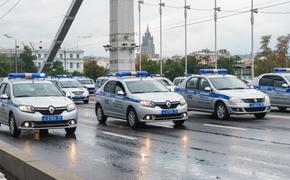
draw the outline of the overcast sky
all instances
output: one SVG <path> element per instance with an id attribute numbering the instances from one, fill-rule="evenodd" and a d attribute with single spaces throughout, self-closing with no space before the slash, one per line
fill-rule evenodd
<path id="1" fill-rule="evenodd" d="M 8 48 L 13 47 L 13 42 L 2 35 L 6 34 L 17 37 L 21 42 L 27 43 L 32 42 L 36 49 L 39 45 L 41 40 L 43 48 L 48 48 L 72 0 L 22 0 L 16 8 L 1 20 L 1 16 L 11 8 L 18 0 L 11 0 L 0 8 L 0 48 Z M 63 45 L 66 49 L 78 47 L 84 50 L 86 55 L 108 56 L 102 46 L 108 43 L 109 23 L 109 0 L 85 0 L 75 20 Z M 234 54 L 244 54 L 250 52 L 250 14 L 246 13 L 240 15 L 222 19 L 218 21 L 218 48 L 228 49 Z M 163 22 L 164 26 L 163 42 L 164 56 L 183 55 L 184 51 L 184 28 L 182 27 L 171 29 L 167 27 L 183 24 L 184 20 L 183 8 L 167 8 L 164 8 Z M 273 44 L 278 36 L 290 33 L 290 14 L 270 14 L 258 13 L 255 19 L 255 50 L 257 51 L 259 47 L 259 39 L 262 35 L 269 34 L 273 35 Z M 188 51 L 190 52 L 207 48 L 214 49 L 214 22 L 211 21 L 203 23 L 190 25 L 188 28 Z M 150 6 L 147 4 L 158 4 L 160 0 L 144 0 L 147 5 L 142 5 L 142 30 L 144 34 L 147 23 L 152 31 L 154 38 L 157 54 L 159 49 L 159 10 L 157 6 Z M 193 8 L 205 9 L 205 11 L 200 11 L 190 10 L 188 15 L 189 23 L 194 23 L 199 21 L 213 18 L 213 11 L 206 11 L 206 9 L 212 9 L 214 5 L 214 0 L 188 0 L 188 4 Z M 220 7 L 224 10 L 249 10 L 251 0 L 217 0 Z M 278 6 L 261 10 L 259 11 L 276 12 L 290 12 L 290 3 Z M 286 0 L 254 0 L 257 8 L 288 1 Z M 184 6 L 184 0 L 162 0 L 169 6 L 173 6 L 180 7 Z M 138 31 L 137 4 L 137 0 L 134 0 L 135 4 L 135 31 Z M 234 12 L 220 12 L 218 16 L 230 15 Z M 0 6 L 7 1 L 8 0 L 0 0 Z M 137 35 L 136 42 L 139 40 Z"/>

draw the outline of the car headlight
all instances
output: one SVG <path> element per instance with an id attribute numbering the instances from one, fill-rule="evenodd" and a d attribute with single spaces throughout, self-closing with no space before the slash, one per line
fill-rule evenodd
<path id="1" fill-rule="evenodd" d="M 229 99 L 229 103 L 233 105 L 240 104 L 238 103 L 242 103 L 244 102 L 240 99 L 242 98 L 236 97 L 232 97 Z"/>
<path id="2" fill-rule="evenodd" d="M 141 105 L 146 107 L 150 107 L 154 108 L 155 107 L 155 103 L 152 101 L 142 100 L 144 101 L 140 101 L 140 103 Z"/>
<path id="3" fill-rule="evenodd" d="M 74 103 L 70 103 L 72 104 L 67 105 L 67 111 L 70 112 L 76 109 L 76 105 Z"/>
<path id="4" fill-rule="evenodd" d="M 74 95 L 70 92 L 67 92 L 66 95 L 66 97 L 72 97 Z"/>
<path id="5" fill-rule="evenodd" d="M 186 105 L 187 102 L 186 102 L 184 98 L 183 97 L 180 101 L 180 105 L 182 106 Z"/>
<path id="6" fill-rule="evenodd" d="M 89 94 L 88 90 L 86 88 L 84 91 L 84 96 L 88 96 Z"/>
<path id="7" fill-rule="evenodd" d="M 268 104 L 272 103 L 270 101 L 270 99 L 268 95 L 267 94 L 265 97 L 265 102 Z"/>
<path id="8" fill-rule="evenodd" d="M 35 108 L 33 106 L 27 105 L 20 105 L 19 108 L 22 112 L 33 113 L 35 112 Z"/>

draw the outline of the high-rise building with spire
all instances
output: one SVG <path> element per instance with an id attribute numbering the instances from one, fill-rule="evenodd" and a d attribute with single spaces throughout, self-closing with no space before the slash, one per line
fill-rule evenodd
<path id="1" fill-rule="evenodd" d="M 145 34 L 142 39 L 141 53 L 146 55 L 150 58 L 154 58 L 156 57 L 155 52 L 155 47 L 153 39 L 153 37 L 150 32 L 149 29 L 148 25 L 147 28 L 147 29 Z"/>

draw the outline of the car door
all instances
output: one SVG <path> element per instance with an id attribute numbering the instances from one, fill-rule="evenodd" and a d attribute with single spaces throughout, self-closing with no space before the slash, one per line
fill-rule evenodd
<path id="1" fill-rule="evenodd" d="M 10 112 L 9 105 L 10 100 L 11 102 L 10 97 L 11 99 L 10 85 L 8 84 L 6 84 L 3 94 L 6 94 L 8 97 L 8 99 L 2 99 L 2 105 L 1 107 L 3 111 L 3 113 L 0 113 L 3 115 L 2 119 L 3 117 L 2 121 L 5 123 L 8 123 L 9 117 L 9 110 Z"/>
<path id="2" fill-rule="evenodd" d="M 261 78 L 259 81 L 259 90 L 265 93 L 270 97 L 271 103 L 272 105 L 275 100 L 274 94 L 273 90 L 274 92 L 274 76 L 272 75 L 266 75 L 262 77 Z"/>
<path id="3" fill-rule="evenodd" d="M 289 104 L 289 100 L 288 96 L 289 94 L 287 93 L 288 89 L 289 88 L 283 88 L 282 84 L 288 84 L 286 80 L 282 77 L 277 75 L 278 76 L 274 76 L 274 80 L 273 87 L 274 87 L 273 96 L 274 97 L 272 103 L 277 105 L 286 106 Z"/>
<path id="4" fill-rule="evenodd" d="M 193 77 L 189 79 L 186 83 L 186 87 L 185 91 L 183 95 L 187 102 L 189 109 L 194 109 L 198 108 L 197 100 L 198 94 L 198 79 L 200 78 L 196 77 Z"/>
<path id="5" fill-rule="evenodd" d="M 116 82 L 115 95 L 115 99 L 114 97 L 112 104 L 113 102 L 113 112 L 114 116 L 122 117 L 124 116 L 124 112 L 126 112 L 124 104 L 124 98 L 126 95 L 125 89 L 122 83 L 120 82 Z M 123 92 L 124 95 L 118 95 L 118 92 Z"/>
<path id="6" fill-rule="evenodd" d="M 5 107 L 4 100 L 3 99 L 0 99 L 0 121 L 4 121 L 4 105 Z M 0 94 L 1 96 L 4 92 L 6 85 L 6 83 L 2 83 L 0 86 Z"/>
<path id="7" fill-rule="evenodd" d="M 209 88 L 212 89 L 210 84 L 208 80 L 204 78 L 200 78 L 198 82 L 198 89 L 199 91 L 197 97 L 197 105 L 199 109 L 208 110 L 212 110 L 213 108 L 214 97 L 211 96 L 211 91 L 207 90 L 205 90 Z"/>
<path id="8" fill-rule="evenodd" d="M 104 92 L 105 94 L 102 99 L 102 106 L 104 111 L 106 115 L 112 115 L 110 116 L 114 115 L 114 103 L 115 93 L 116 81 L 109 81 L 104 87 Z"/>

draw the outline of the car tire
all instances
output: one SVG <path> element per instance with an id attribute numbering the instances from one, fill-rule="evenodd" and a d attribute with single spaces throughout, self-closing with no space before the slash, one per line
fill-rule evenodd
<path id="1" fill-rule="evenodd" d="M 277 108 L 281 111 L 286 111 L 288 109 L 285 107 L 279 107 Z"/>
<path id="2" fill-rule="evenodd" d="M 230 117 L 230 115 L 225 104 L 221 102 L 219 102 L 216 104 L 215 111 L 214 115 L 216 119 L 221 120 L 228 120 Z"/>
<path id="3" fill-rule="evenodd" d="M 174 121 L 172 122 L 176 125 L 174 126 L 182 126 L 183 125 L 185 121 L 183 120 L 179 121 Z"/>
<path id="4" fill-rule="evenodd" d="M 84 104 L 88 104 L 89 102 L 89 100 L 84 100 L 84 102 L 83 100 Z"/>
<path id="5" fill-rule="evenodd" d="M 49 130 L 47 129 L 43 129 L 39 130 L 40 137 L 41 136 L 48 136 L 49 134 Z"/>
<path id="6" fill-rule="evenodd" d="M 15 137 L 19 137 L 21 133 L 21 130 L 18 129 L 16 125 L 15 119 L 13 114 L 11 114 L 9 120 L 9 131 L 11 136 Z"/>
<path id="7" fill-rule="evenodd" d="M 76 129 L 76 127 L 72 128 L 65 128 L 65 130 L 67 135 L 71 135 L 75 133 Z"/>
<path id="8" fill-rule="evenodd" d="M 140 123 L 136 112 L 133 108 L 129 108 L 128 112 L 127 113 L 127 122 L 130 127 L 134 129 L 138 128 L 139 126 L 140 128 Z"/>
<path id="9" fill-rule="evenodd" d="M 267 114 L 268 113 L 258 113 L 253 115 L 256 117 L 254 118 L 259 119 L 264 119 Z"/>
<path id="10" fill-rule="evenodd" d="M 97 104 L 99 105 L 96 105 L 95 112 L 97 119 L 100 123 L 106 123 L 107 119 L 107 117 L 104 113 L 103 109 L 102 109 L 101 105 Z"/>

